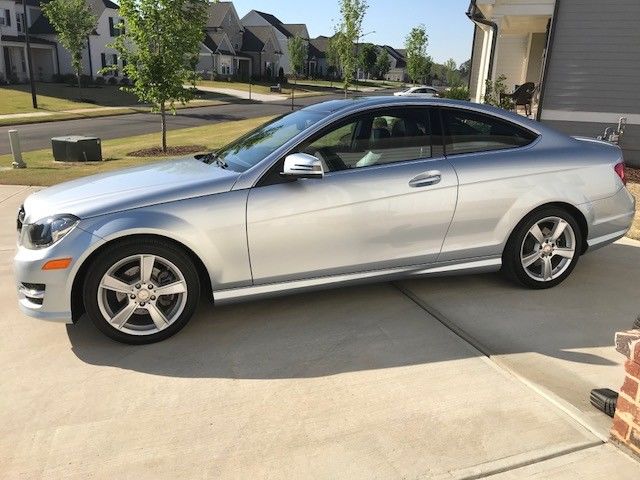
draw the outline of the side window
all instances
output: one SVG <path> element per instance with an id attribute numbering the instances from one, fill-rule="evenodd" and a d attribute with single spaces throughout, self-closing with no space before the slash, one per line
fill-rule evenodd
<path id="1" fill-rule="evenodd" d="M 410 109 L 381 111 L 355 117 L 340 125 L 301 145 L 298 151 L 314 155 L 323 162 L 326 171 L 344 170 L 432 157 L 432 138 L 427 109 L 408 108 Z"/>
<path id="2" fill-rule="evenodd" d="M 536 139 L 537 135 L 524 128 L 503 120 L 470 111 L 453 109 L 442 109 L 446 140 L 446 150 L 448 154 L 454 154 L 478 152 L 512 148 L 526 146 Z"/>

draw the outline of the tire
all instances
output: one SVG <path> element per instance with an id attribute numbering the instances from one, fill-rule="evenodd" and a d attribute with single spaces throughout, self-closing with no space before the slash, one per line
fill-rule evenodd
<path id="1" fill-rule="evenodd" d="M 200 287 L 198 272 L 189 256 L 177 246 L 165 241 L 153 239 L 131 239 L 117 242 L 109 246 L 92 260 L 83 286 L 83 300 L 87 314 L 102 333 L 119 342 L 138 345 L 158 342 L 175 334 L 185 326 L 193 315 L 199 301 Z"/>
<path id="2" fill-rule="evenodd" d="M 571 274 L 579 259 L 582 243 L 582 233 L 576 220 L 570 213 L 560 207 L 545 207 L 531 213 L 520 222 L 514 230 L 508 241 L 503 254 L 503 270 L 506 275 L 519 284 L 531 289 L 542 289 L 554 287 L 562 282 Z"/>

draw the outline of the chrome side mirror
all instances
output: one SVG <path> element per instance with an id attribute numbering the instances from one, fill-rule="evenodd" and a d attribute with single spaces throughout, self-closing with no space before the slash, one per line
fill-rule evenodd
<path id="1" fill-rule="evenodd" d="M 295 153 L 287 156 L 284 161 L 284 166 L 282 174 L 284 176 L 296 178 L 323 178 L 324 174 L 322 163 L 319 159 L 311 155 L 303 153 Z"/>

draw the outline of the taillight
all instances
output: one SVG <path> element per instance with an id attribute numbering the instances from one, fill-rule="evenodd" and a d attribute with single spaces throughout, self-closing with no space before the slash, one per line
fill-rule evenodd
<path id="1" fill-rule="evenodd" d="M 622 181 L 625 186 L 626 184 L 626 177 L 624 163 L 623 164 L 622 162 L 615 165 L 614 168 L 615 171 Z"/>

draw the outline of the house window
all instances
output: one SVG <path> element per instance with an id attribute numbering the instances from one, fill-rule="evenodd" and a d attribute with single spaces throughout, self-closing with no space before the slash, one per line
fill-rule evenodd
<path id="1" fill-rule="evenodd" d="M 16 13 L 16 25 L 18 33 L 24 33 L 25 29 L 25 20 L 24 13 Z"/>
<path id="2" fill-rule="evenodd" d="M 111 37 L 116 37 L 120 35 L 125 33 L 123 24 L 121 19 L 116 17 L 108 17 L 109 25 L 109 31 Z"/>
<path id="3" fill-rule="evenodd" d="M 0 10 L 0 26 L 5 26 L 10 27 L 11 25 L 11 15 L 10 10 L 6 9 L 4 10 Z"/>

